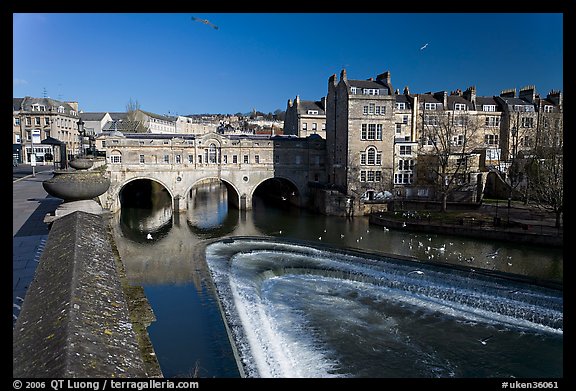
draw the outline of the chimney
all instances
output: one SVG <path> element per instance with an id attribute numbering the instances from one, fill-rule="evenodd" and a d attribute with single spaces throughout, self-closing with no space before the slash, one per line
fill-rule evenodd
<path id="1" fill-rule="evenodd" d="M 410 92 L 408 86 L 405 86 L 404 88 L 404 92 L 403 90 L 404 95 L 410 95 Z"/>
<path id="2" fill-rule="evenodd" d="M 534 103 L 535 101 L 535 87 L 534 85 L 530 85 L 524 87 L 520 89 L 519 94 L 519 98 L 525 100 L 530 103 Z"/>
<path id="3" fill-rule="evenodd" d="M 340 76 L 340 80 L 343 81 L 347 81 L 347 78 L 346 71 L 344 68 L 341 72 Z"/>
<path id="4" fill-rule="evenodd" d="M 374 79 L 375 78 L 371 77 L 366 80 L 370 81 L 374 81 Z"/>
<path id="5" fill-rule="evenodd" d="M 549 92 L 547 96 L 547 99 L 551 101 L 556 105 L 558 106 L 562 106 L 563 102 L 563 98 L 562 93 L 558 90 L 553 90 Z"/>
<path id="6" fill-rule="evenodd" d="M 326 111 L 326 97 L 322 97 L 321 100 L 321 106 L 324 111 Z"/>
<path id="7" fill-rule="evenodd" d="M 67 102 L 66 103 L 72 107 L 74 111 L 78 112 L 78 102 L 73 101 Z"/>
<path id="8" fill-rule="evenodd" d="M 336 78 L 337 78 L 336 74 L 333 74 L 333 75 L 329 77 L 329 86 L 335 87 L 337 85 Z"/>
<path id="9" fill-rule="evenodd" d="M 516 89 L 515 88 L 511 89 L 502 90 L 499 97 L 508 98 L 514 98 L 516 95 Z"/>
<path id="10" fill-rule="evenodd" d="M 473 103 L 473 107 L 477 106 L 476 105 L 476 90 L 475 86 L 470 86 L 465 92 L 464 90 L 463 96 L 465 99 Z"/>
<path id="11" fill-rule="evenodd" d="M 448 93 L 445 91 L 441 91 L 433 94 L 433 97 L 443 103 L 443 108 L 445 109 L 448 107 L 447 100 Z"/>
<path id="12" fill-rule="evenodd" d="M 292 101 L 290 98 L 288 101 L 288 107 L 292 107 L 293 105 Z"/>
<path id="13" fill-rule="evenodd" d="M 377 81 L 382 81 L 389 85 L 391 84 L 391 75 L 389 71 L 387 71 L 379 75 L 377 75 Z"/>

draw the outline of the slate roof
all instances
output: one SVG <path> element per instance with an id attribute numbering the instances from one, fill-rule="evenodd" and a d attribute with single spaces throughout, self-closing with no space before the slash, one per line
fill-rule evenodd
<path id="1" fill-rule="evenodd" d="M 450 110 L 454 110 L 455 104 L 457 103 L 464 104 L 466 105 L 468 110 L 473 110 L 474 108 L 472 102 L 471 102 L 467 100 L 463 97 L 458 95 L 449 95 L 448 97 L 447 95 L 448 108 L 446 109 Z"/>
<path id="2" fill-rule="evenodd" d="M 81 119 L 84 121 L 101 121 L 103 118 L 107 113 L 105 112 L 83 112 L 79 114 Z"/>
<path id="3" fill-rule="evenodd" d="M 22 99 L 20 106 L 18 110 L 31 111 L 32 105 L 37 104 L 45 106 L 48 112 L 52 107 L 58 108 L 56 107 L 63 106 L 67 114 L 69 114 L 70 110 L 76 110 L 72 106 L 65 102 L 60 101 L 50 98 L 36 98 L 27 96 L 23 98 L 14 98 L 14 100 L 18 99 Z M 12 104 L 14 105 L 17 103 L 15 102 Z"/>
<path id="4" fill-rule="evenodd" d="M 111 131 L 132 132 L 136 132 L 138 129 L 139 121 L 121 120 L 112 120 L 114 121 L 109 121 L 103 126 L 102 131 Z"/>
<path id="5" fill-rule="evenodd" d="M 298 106 L 298 112 L 303 114 L 307 114 L 308 110 L 316 110 L 318 111 L 318 115 L 325 115 L 325 112 L 322 106 L 322 103 L 318 101 L 311 101 L 301 100 Z"/>

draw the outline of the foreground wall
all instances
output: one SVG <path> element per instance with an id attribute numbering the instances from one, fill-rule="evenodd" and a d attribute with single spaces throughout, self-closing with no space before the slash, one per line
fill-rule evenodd
<path id="1" fill-rule="evenodd" d="M 148 377 L 130 317 L 127 304 L 116 268 L 114 255 L 107 234 L 104 217 L 79 211 L 60 218 L 53 223 L 33 281 L 28 290 L 13 332 L 13 377 L 75 378 L 86 377 Z"/>

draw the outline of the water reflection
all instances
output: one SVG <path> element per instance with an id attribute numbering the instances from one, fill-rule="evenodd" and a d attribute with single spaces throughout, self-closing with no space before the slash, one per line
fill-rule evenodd
<path id="1" fill-rule="evenodd" d="M 156 200 L 153 209 L 123 208 L 121 214 L 115 216 L 113 223 L 115 239 L 130 283 L 143 286 L 157 316 L 157 321 L 150 326 L 149 331 L 165 376 L 184 376 L 197 366 L 201 368 L 200 376 L 215 377 L 238 376 L 227 335 L 218 312 L 218 303 L 211 289 L 210 275 L 199 249 L 205 240 L 229 236 L 274 236 L 305 241 L 335 247 L 354 248 L 374 253 L 399 255 L 434 264 L 449 264 L 500 271 L 545 280 L 561 282 L 563 277 L 562 250 L 441 235 L 402 232 L 369 225 L 367 217 L 356 217 L 349 220 L 339 217 L 315 215 L 304 210 L 271 208 L 264 200 L 255 198 L 253 211 L 243 212 L 228 206 L 226 188 L 222 183 L 214 182 L 192 190 L 187 213 L 172 215 L 170 199 Z M 146 240 L 146 232 L 151 232 L 153 240 Z M 177 344 L 170 336 L 176 336 Z"/>

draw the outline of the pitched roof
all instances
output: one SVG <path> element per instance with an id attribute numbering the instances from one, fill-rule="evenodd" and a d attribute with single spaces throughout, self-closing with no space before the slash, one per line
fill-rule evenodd
<path id="1" fill-rule="evenodd" d="M 112 120 L 114 121 L 109 121 L 103 126 L 102 131 L 111 131 L 132 132 L 137 132 L 140 123 L 138 121 L 122 120 Z"/>
<path id="2" fill-rule="evenodd" d="M 318 101 L 312 101 L 300 100 L 300 102 L 298 106 L 298 112 L 306 114 L 309 110 L 314 110 L 318 111 L 318 115 L 325 115 L 325 112 L 322 106 L 322 103 Z"/>
<path id="3" fill-rule="evenodd" d="M 107 113 L 105 112 L 83 112 L 79 114 L 81 119 L 84 121 L 98 121 L 102 120 Z"/>

